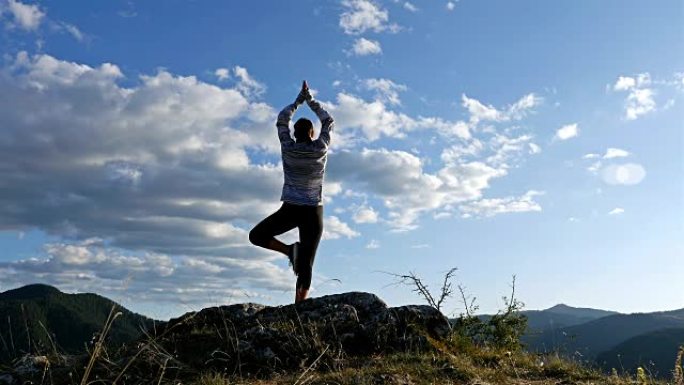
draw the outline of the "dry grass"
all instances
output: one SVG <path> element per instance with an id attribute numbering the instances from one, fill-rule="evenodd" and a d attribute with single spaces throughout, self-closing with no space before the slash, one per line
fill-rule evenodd
<path id="1" fill-rule="evenodd" d="M 581 384 L 632 385 L 636 384 L 665 385 L 666 382 L 648 378 L 639 378 L 637 374 L 607 376 L 580 363 L 554 355 L 537 355 L 524 352 L 479 347 L 456 335 L 444 342 L 428 338 L 432 348 L 429 352 L 410 352 L 379 354 L 368 356 L 346 356 L 339 347 L 324 343 L 315 327 L 300 322 L 283 323 L 282 327 L 291 333 L 289 342 L 299 355 L 306 351 L 308 358 L 300 369 L 276 374 L 267 379 L 250 377 L 239 371 L 219 373 L 215 371 L 197 372 L 185 372 L 179 377 L 181 363 L 174 361 L 173 354 L 165 351 L 158 341 L 168 330 L 158 336 L 147 335 L 147 340 L 138 344 L 138 350 L 117 363 L 108 355 L 104 342 L 118 314 L 113 308 L 88 359 L 74 362 L 70 378 L 52 376 L 53 366 L 47 365 L 30 379 L 35 384 L 81 384 L 133 384 L 244 385 L 289 384 L 301 385 L 346 384 L 362 385 L 389 384 L 482 384 L 529 384 L 538 385 Z M 238 350 L 234 326 L 226 323 L 224 329 L 227 349 Z M 682 385 L 682 370 L 684 347 L 679 352 L 671 384 Z"/>

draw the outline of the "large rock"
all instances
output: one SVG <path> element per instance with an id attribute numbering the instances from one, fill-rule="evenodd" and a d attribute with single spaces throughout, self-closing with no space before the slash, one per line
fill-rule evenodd
<path id="1" fill-rule="evenodd" d="M 431 340 L 446 338 L 450 331 L 449 320 L 438 311 L 428 306 L 413 305 L 390 308 L 373 293 L 351 292 L 310 299 L 300 303 L 285 306 L 271 307 L 251 303 L 209 308 L 186 314 L 157 329 L 156 343 L 172 356 L 175 365 L 198 369 L 210 367 L 230 373 L 268 374 L 313 365 L 334 368 L 342 357 L 353 355 L 366 355 L 381 352 L 427 350 L 432 348 Z"/>

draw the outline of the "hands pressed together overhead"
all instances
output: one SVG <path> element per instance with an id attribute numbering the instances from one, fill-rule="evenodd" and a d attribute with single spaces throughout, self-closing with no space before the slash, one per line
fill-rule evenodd
<path id="1" fill-rule="evenodd" d="M 296 102 L 298 104 L 302 104 L 302 103 L 311 101 L 313 98 L 311 94 L 307 83 L 304 79 L 300 92 L 297 97 Z"/>

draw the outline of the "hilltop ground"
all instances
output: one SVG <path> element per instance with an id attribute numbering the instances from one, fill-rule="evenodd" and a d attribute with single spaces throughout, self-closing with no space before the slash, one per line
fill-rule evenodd
<path id="1" fill-rule="evenodd" d="M 432 307 L 420 305 L 389 307 L 375 295 L 366 293 L 345 293 L 308 300 L 296 305 L 271 307 L 255 304 L 243 304 L 209 308 L 153 325 L 143 338 L 118 346 L 107 345 L 107 333 L 118 320 L 116 310 L 111 313 L 98 340 L 90 346 L 88 355 L 63 356 L 57 352 L 28 356 L 4 372 L 0 369 L 0 383 L 69 384 L 179 384 L 202 385 L 253 384 L 554 384 L 666 384 L 650 379 L 647 372 L 639 378 L 627 375 L 605 375 L 581 364 L 550 355 L 529 354 L 521 350 L 515 329 L 521 320 L 513 313 L 482 323 L 473 319 L 461 319 L 454 324 Z"/>

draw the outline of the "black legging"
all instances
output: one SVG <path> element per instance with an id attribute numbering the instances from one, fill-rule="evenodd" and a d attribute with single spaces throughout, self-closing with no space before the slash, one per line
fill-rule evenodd
<path id="1" fill-rule="evenodd" d="M 317 248 L 319 244 L 323 229 L 323 205 L 311 206 L 297 205 L 284 202 L 280 209 L 263 220 L 250 231 L 249 238 L 252 243 L 258 246 L 264 247 L 276 236 L 291 230 L 297 226 L 299 232 L 300 244 L 297 267 L 298 278 L 296 288 L 309 289 L 311 282 L 313 264 Z"/>

